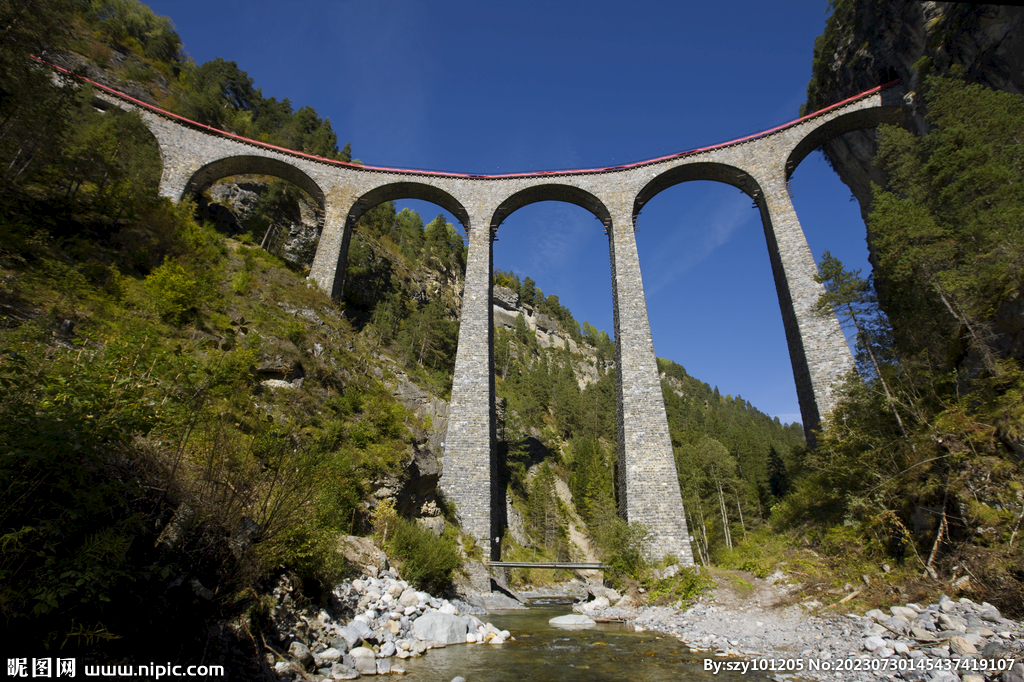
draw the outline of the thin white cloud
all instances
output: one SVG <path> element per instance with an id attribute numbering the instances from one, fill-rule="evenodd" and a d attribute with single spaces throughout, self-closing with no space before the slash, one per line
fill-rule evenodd
<path id="1" fill-rule="evenodd" d="M 671 229 L 658 244 L 648 270 L 655 273 L 653 280 L 646 283 L 648 291 L 653 294 L 676 280 L 692 267 L 711 255 L 714 250 L 728 242 L 736 231 L 751 218 L 751 210 L 742 202 L 730 202 L 724 205 L 717 204 L 702 216 L 693 212 Z"/>
<path id="2" fill-rule="evenodd" d="M 547 272 L 551 270 L 563 268 L 575 260 L 575 253 L 583 235 L 584 228 L 568 206 L 558 205 L 550 219 L 544 221 L 544 226 L 539 228 L 542 232 L 542 236 L 538 245 L 538 249 L 533 253 L 533 265 L 540 271 Z"/>

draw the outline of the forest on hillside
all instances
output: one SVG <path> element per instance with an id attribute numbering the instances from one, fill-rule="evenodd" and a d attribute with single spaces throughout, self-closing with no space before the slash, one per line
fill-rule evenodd
<path id="1" fill-rule="evenodd" d="M 28 54 L 94 66 L 115 86 L 141 88 L 159 105 L 226 130 L 344 161 L 352 154 L 315 110 L 267 97 L 234 62 L 191 63 L 169 21 L 134 0 L 45 0 L 46 13 L 3 2 L 0 56 L 0 378 L 0 617 L 48 646 L 117 657 L 139 646 L 146 627 L 177 628 L 184 659 L 202 647 L 195 623 L 239 616 L 255 629 L 266 625 L 268 584 L 284 571 L 296 576 L 314 600 L 345 568 L 334 547 L 339 534 L 377 534 L 408 577 L 424 588 L 447 590 L 463 562 L 482 556 L 437 494 L 434 418 L 403 403 L 396 386 L 416 386 L 443 400 L 450 396 L 466 250 L 455 226 L 383 203 L 362 217 L 351 242 L 345 297 L 336 302 L 305 283 L 308 261 L 286 260 L 269 227 L 301 190 L 268 177 L 252 180 L 265 188 L 248 220 L 229 226 L 205 220 L 195 203 L 157 198 L 161 158 L 138 116 L 93 108 L 90 90 L 40 67 Z M 898 128 L 882 129 L 879 162 L 890 175 L 869 216 L 877 266 L 866 280 L 825 254 L 821 262 L 821 314 L 836 314 L 856 331 L 859 364 L 810 452 L 798 424 L 783 425 L 744 400 L 707 385 L 670 360 L 659 360 L 665 404 L 695 558 L 703 565 L 745 568 L 763 576 L 783 566 L 826 588 L 875 575 L 866 595 L 965 586 L 1012 614 L 1024 603 L 1021 538 L 1024 515 L 1021 309 L 1024 202 L 1020 181 L 1023 98 L 968 84 L 956 72 L 925 81 L 931 133 L 917 138 Z M 498 270 L 494 283 L 516 294 L 523 312 L 552 319 L 559 343 L 543 343 L 522 314 L 494 333 L 500 472 L 517 525 L 502 541 L 506 558 L 579 558 L 579 530 L 621 585 L 641 585 L 671 601 L 692 594 L 692 576 L 659 582 L 643 550 L 644 530 L 617 516 L 614 339 L 574 315 L 530 278 Z M 394 473 L 434 461 L 434 479 Z"/>

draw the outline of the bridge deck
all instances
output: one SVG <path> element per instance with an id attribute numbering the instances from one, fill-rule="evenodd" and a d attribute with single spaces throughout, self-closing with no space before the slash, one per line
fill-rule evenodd
<path id="1" fill-rule="evenodd" d="M 494 567 L 521 568 L 571 569 L 572 570 L 598 570 L 609 569 L 608 565 L 600 563 L 560 562 L 489 562 L 488 565 Z"/>
<path id="2" fill-rule="evenodd" d="M 256 140 L 200 123 L 133 97 L 116 89 L 72 72 L 67 69 L 30 55 L 35 60 L 51 68 L 74 77 L 132 104 L 198 129 L 223 137 L 294 156 L 334 165 L 358 171 L 407 173 L 417 175 L 441 176 L 474 179 L 524 178 L 599 173 L 626 170 L 727 147 L 770 135 L 846 105 L 898 83 L 897 79 L 862 92 L 794 120 L 740 138 L 648 159 L 636 161 L 614 166 L 577 169 L 566 169 L 498 174 L 475 174 L 433 170 L 375 166 L 341 161 L 314 155 Z"/>

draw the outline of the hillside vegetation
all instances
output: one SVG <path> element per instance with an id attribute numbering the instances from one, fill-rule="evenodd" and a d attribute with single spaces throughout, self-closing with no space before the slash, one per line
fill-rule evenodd
<path id="1" fill-rule="evenodd" d="M 886 187 L 877 187 L 869 222 L 877 262 L 873 278 L 866 282 L 827 255 L 821 276 L 829 291 L 826 308 L 836 307 L 857 331 L 860 377 L 850 377 L 808 463 L 811 469 L 781 513 L 791 522 L 841 526 L 869 552 L 898 560 L 934 578 L 969 578 L 963 585 L 984 596 L 1020 608 L 1024 594 L 1024 560 L 1018 536 L 1024 510 L 1021 459 L 1024 454 L 1022 384 L 1022 260 L 1024 193 L 1020 171 L 1024 158 L 1018 132 L 1024 122 L 1024 98 L 963 83 L 954 76 L 927 78 L 926 98 L 932 131 L 919 138 L 900 128 L 882 128 L 878 161 L 890 177 Z"/>
<path id="2" fill-rule="evenodd" d="M 6 627 L 41 645 L 71 653 L 103 647 L 104 657 L 145 656 L 153 627 L 176 636 L 160 643 L 160 658 L 179 650 L 186 660 L 204 645 L 203 623 L 260 607 L 263 582 L 285 569 L 306 580 L 312 595 L 344 570 L 336 548 L 338 534 L 369 531 L 369 501 L 380 487 L 408 485 L 408 463 L 429 447 L 425 415 L 411 413 L 393 394 L 394 377 L 404 362 L 374 356 L 375 341 L 357 335 L 341 306 L 308 285 L 301 274 L 247 239 L 231 239 L 193 218 L 194 203 L 171 204 L 155 195 L 160 170 L 158 149 L 137 115 L 93 109 L 89 90 L 58 82 L 26 57 L 83 40 L 59 29 L 88 22 L 96 8 L 54 1 L 50 13 L 20 12 L 21 5 L 4 4 L 4 24 L 22 40 L 3 41 L 1 153 L 5 172 L 0 227 L 0 481 L 0 608 Z M 450 580 L 459 563 L 454 529 L 439 538 L 416 524 L 402 536 L 434 546 L 436 575 L 421 571 L 424 583 Z M 146 19 L 146 8 L 130 2 L 127 9 Z M 426 276 L 443 266 L 425 262 L 419 269 Z M 128 51 L 133 60 L 150 52 Z M 410 344 L 420 340 L 409 326 Z"/>

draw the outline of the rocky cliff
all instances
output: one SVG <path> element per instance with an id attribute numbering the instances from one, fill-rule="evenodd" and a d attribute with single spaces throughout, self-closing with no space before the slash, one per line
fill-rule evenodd
<path id="1" fill-rule="evenodd" d="M 599 380 L 603 373 L 615 368 L 614 361 L 599 359 L 596 349 L 587 343 L 579 344 L 563 329 L 559 323 L 548 315 L 538 312 L 534 306 L 522 303 L 518 294 L 514 290 L 496 284 L 493 288 L 492 301 L 493 324 L 495 328 L 514 329 L 517 317 L 522 315 L 528 330 L 535 334 L 538 346 L 545 349 L 550 348 L 562 349 L 567 346 L 573 359 L 572 365 L 581 390 L 590 384 Z"/>
<path id="2" fill-rule="evenodd" d="M 918 133 L 926 130 L 923 103 L 916 93 L 928 73 L 947 73 L 954 65 L 962 69 L 968 81 L 1015 93 L 1024 93 L 1024 7 L 903 0 L 835 0 L 824 33 L 815 41 L 814 64 L 805 111 L 811 112 L 898 77 L 910 109 L 908 125 Z M 825 156 L 860 203 L 863 215 L 868 214 L 871 198 L 870 184 L 883 182 L 884 176 L 872 165 L 876 149 L 874 129 L 846 134 L 824 145 Z"/>
<path id="3" fill-rule="evenodd" d="M 323 224 L 323 210 L 313 199 L 296 187 L 288 185 L 286 191 L 281 191 L 282 181 L 259 176 L 236 176 L 219 180 L 198 197 L 199 208 L 203 218 L 216 224 L 221 231 L 231 236 L 249 233 L 254 241 L 297 268 L 311 265 Z"/>

